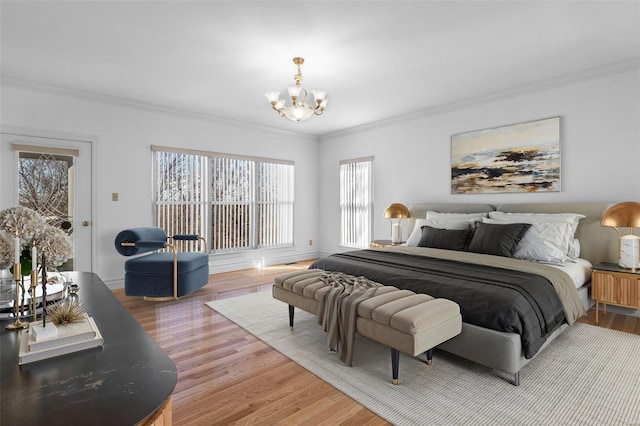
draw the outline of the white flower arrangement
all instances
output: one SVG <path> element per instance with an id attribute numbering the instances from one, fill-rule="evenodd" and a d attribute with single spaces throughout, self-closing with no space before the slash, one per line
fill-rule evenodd
<path id="1" fill-rule="evenodd" d="M 14 248 L 14 242 L 12 238 L 4 231 L 0 230 L 0 269 L 5 269 L 9 267 L 13 262 Z"/>
<path id="2" fill-rule="evenodd" d="M 39 255 L 44 254 L 46 265 L 50 267 L 58 267 L 65 263 L 73 253 L 73 245 L 69 236 L 62 230 L 48 224 L 43 216 L 31 209 L 21 206 L 17 206 L 0 211 L 0 266 L 5 268 L 14 263 L 14 240 L 16 236 L 20 239 L 21 262 L 26 261 L 31 264 L 31 248 L 34 241 Z M 30 268 L 23 268 L 23 274 L 30 274 Z"/>

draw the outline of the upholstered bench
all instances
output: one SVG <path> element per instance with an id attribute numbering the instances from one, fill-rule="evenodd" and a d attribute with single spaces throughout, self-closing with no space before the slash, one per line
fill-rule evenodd
<path id="1" fill-rule="evenodd" d="M 203 252 L 179 252 L 173 244 L 166 243 L 168 238 L 178 241 L 199 240 L 198 235 L 175 235 L 169 238 L 163 229 L 156 227 L 139 227 L 121 231 L 115 238 L 115 248 L 121 255 L 128 256 L 149 252 L 153 253 L 129 259 L 125 263 L 125 295 L 130 296 L 143 296 L 147 300 L 174 300 L 194 292 L 208 283 L 209 276 L 208 255 Z M 172 252 L 155 252 L 163 248 L 169 248 Z"/>
<path id="2" fill-rule="evenodd" d="M 356 326 L 357 333 L 391 348 L 393 384 L 398 384 L 399 352 L 414 356 L 427 352 L 427 364 L 431 364 L 433 348 L 461 333 L 462 323 L 459 307 L 456 303 L 446 299 L 437 299 L 425 294 L 419 294 L 389 286 L 382 286 L 376 290 L 375 295 L 358 304 Z M 295 271 L 275 278 L 272 290 L 273 297 L 289 304 L 289 325 L 293 328 L 295 307 L 318 316 L 320 304 L 324 296 L 332 288 L 320 279 L 324 270 L 311 269 L 303 271 Z"/>

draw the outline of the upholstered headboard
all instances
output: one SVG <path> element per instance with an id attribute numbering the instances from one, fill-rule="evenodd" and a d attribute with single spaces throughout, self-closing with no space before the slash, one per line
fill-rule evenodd
<path id="1" fill-rule="evenodd" d="M 587 259 L 594 264 L 604 261 L 617 262 L 618 249 L 616 232 L 608 228 L 600 226 L 601 216 L 612 203 L 581 202 L 583 203 L 514 203 L 497 205 L 470 203 L 423 203 L 412 205 L 410 209 L 412 218 L 425 218 L 428 210 L 452 213 L 465 213 L 499 211 L 510 213 L 576 213 L 587 216 L 580 221 L 575 236 L 580 240 L 581 252 L 580 257 Z M 410 231 L 414 225 L 411 221 Z"/>

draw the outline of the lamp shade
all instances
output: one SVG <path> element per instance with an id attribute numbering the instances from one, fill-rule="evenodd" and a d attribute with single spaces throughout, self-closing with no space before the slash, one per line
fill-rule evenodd
<path id="1" fill-rule="evenodd" d="M 410 213 L 408 208 L 404 205 L 400 203 L 393 203 L 386 208 L 384 215 L 385 218 L 392 219 L 399 219 L 406 218 L 410 217 Z"/>
<path id="2" fill-rule="evenodd" d="M 640 228 L 640 203 L 636 202 L 622 202 L 609 207 L 604 213 L 601 219 L 601 226 L 617 227 Z"/>

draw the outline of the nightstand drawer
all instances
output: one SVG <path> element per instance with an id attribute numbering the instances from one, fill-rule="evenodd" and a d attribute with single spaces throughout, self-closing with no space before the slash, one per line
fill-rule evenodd
<path id="1" fill-rule="evenodd" d="M 601 302 L 630 307 L 640 307 L 640 275 L 597 270 L 592 271 L 592 298 Z"/>

